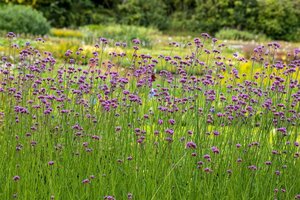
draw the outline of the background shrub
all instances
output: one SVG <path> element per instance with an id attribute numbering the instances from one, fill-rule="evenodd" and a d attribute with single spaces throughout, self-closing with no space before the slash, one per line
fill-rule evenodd
<path id="1" fill-rule="evenodd" d="M 131 45 L 131 40 L 136 38 L 140 39 L 143 43 L 142 45 L 146 46 L 151 47 L 151 43 L 153 35 L 159 35 L 160 33 L 157 29 L 148 27 L 148 28 L 138 26 L 130 25 L 88 25 L 81 28 L 86 35 L 86 38 L 90 38 L 88 39 L 91 40 L 86 42 L 91 43 L 95 42 L 94 40 L 98 39 L 99 37 L 103 37 L 111 39 L 115 41 L 119 41 L 126 42 L 130 45 Z"/>
<path id="2" fill-rule="evenodd" d="M 118 14 L 118 20 L 122 23 L 128 24 L 131 25 L 148 26 L 152 26 L 158 28 L 162 30 L 166 29 L 168 26 L 168 21 L 166 17 L 166 5 L 164 1 L 158 0 L 136 1 L 138 0 L 128 0 L 123 2 L 123 3 L 118 5 L 118 10 L 120 14 L 119 16 Z"/>
<path id="3" fill-rule="evenodd" d="M 16 5 L 7 5 L 5 6 L 1 6 L 0 9 L 0 29 L 17 33 L 28 33 L 36 35 L 44 35 L 48 33 L 50 29 L 50 26 L 46 19 L 46 18 L 43 17 L 43 14 L 36 10 L 35 10 L 28 6 Z"/>
<path id="4" fill-rule="evenodd" d="M 300 27 L 300 0 L 295 1 L 287 0 L 281 0 L 279 1 L 261 1 L 258 8 L 260 9 L 256 26 L 256 29 L 262 31 L 266 34 L 274 39 L 281 40 L 292 40 L 296 39 L 297 31 Z"/>
<path id="5" fill-rule="evenodd" d="M 27 5 L 30 5 L 43 13 L 53 27 L 61 28 L 65 27 L 72 28 L 77 28 L 77 27 L 89 24 L 100 24 L 114 23 L 116 20 L 116 8 L 118 0 L 105 0 L 101 1 L 81 0 L 41 0 L 37 1 L 33 0 L 28 0 Z M 16 1 L 11 0 L 12 3 Z M 26 5 L 26 2 L 22 3 Z"/>

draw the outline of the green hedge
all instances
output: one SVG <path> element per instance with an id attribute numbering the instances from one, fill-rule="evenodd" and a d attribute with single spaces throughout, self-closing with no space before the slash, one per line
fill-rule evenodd
<path id="1" fill-rule="evenodd" d="M 28 6 L 16 5 L 6 5 L 0 7 L 0 30 L 4 30 L 10 32 L 21 33 L 25 33 L 25 34 L 29 33 L 35 35 L 44 35 L 48 33 L 50 29 L 50 26 L 45 17 L 42 16 L 44 15 L 36 10 L 35 10 Z"/>

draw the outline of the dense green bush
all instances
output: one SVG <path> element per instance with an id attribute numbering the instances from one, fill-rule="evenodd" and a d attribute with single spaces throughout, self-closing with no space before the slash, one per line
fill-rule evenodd
<path id="1" fill-rule="evenodd" d="M 46 19 L 46 18 L 43 17 L 43 14 L 35 10 L 28 6 L 16 5 L 9 5 L 5 6 L 1 6 L 0 9 L 0 29 L 2 30 L 11 31 L 17 33 L 28 33 L 36 35 L 44 35 L 48 33 L 50 29 L 50 26 Z"/>
<path id="2" fill-rule="evenodd" d="M 270 0 L 268 1 L 260 1 L 258 9 L 260 10 L 255 28 L 256 29 L 261 31 L 274 39 L 285 40 L 300 40 L 300 38 L 296 38 L 297 32 L 300 27 L 300 0 L 295 1 L 287 0 Z"/>
<path id="3" fill-rule="evenodd" d="M 150 0 L 144 1 L 132 0 L 128 0 L 123 2 L 123 3 L 118 5 L 118 20 L 119 22 L 131 25 L 148 26 L 153 26 L 158 28 L 162 30 L 167 28 L 168 26 L 168 20 L 166 16 L 167 15 L 166 10 L 166 5 L 163 1 L 159 0 Z"/>
<path id="4" fill-rule="evenodd" d="M 250 32 L 237 30 L 238 29 L 221 29 L 221 30 L 217 32 L 215 36 L 220 39 L 235 40 L 242 40 L 246 41 L 257 40 L 255 41 L 261 40 L 265 40 L 268 38 L 263 34 L 255 34 Z"/>
<path id="5" fill-rule="evenodd" d="M 255 18 L 258 12 L 257 10 L 258 4 L 257 0 L 217 0 L 219 1 L 211 0 L 195 0 L 196 4 L 194 10 L 195 8 L 195 13 L 193 14 L 194 26 L 197 31 L 208 32 L 212 34 L 216 33 L 216 32 L 225 27 L 242 30 L 246 29 L 254 24 L 255 24 Z"/>
<path id="6" fill-rule="evenodd" d="M 89 24 L 97 24 L 101 23 L 102 24 L 112 23 L 116 22 L 116 9 L 117 3 L 112 2 L 114 1 L 116 2 L 119 0 L 104 0 L 101 2 L 89 0 L 41 0 L 37 1 L 33 0 L 34 4 L 31 3 L 32 6 L 41 11 L 42 11 L 52 26 L 60 28 L 66 27 L 73 28 L 77 28 L 77 27 Z"/>

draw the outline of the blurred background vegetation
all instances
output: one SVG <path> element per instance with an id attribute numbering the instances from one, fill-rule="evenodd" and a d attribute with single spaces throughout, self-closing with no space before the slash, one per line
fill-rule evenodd
<path id="1" fill-rule="evenodd" d="M 105 29 L 112 24 L 120 24 L 118 28 L 119 31 L 115 37 L 121 37 L 124 31 L 122 29 L 128 25 L 150 27 L 152 32 L 156 30 L 172 35 L 200 33 L 201 32 L 207 32 L 212 35 L 225 39 L 242 40 L 253 40 L 270 39 L 290 41 L 300 41 L 300 0 L 99 0 L 0 0 L 0 30 L 5 30 L 26 33 L 42 35 L 49 33 L 49 27 L 60 28 L 98 30 Z M 75 34 L 75 37 L 82 37 L 81 32 L 72 32 L 60 33 L 66 37 L 70 34 Z M 58 34 L 59 29 L 52 29 L 51 33 Z M 19 5 L 30 7 L 25 9 Z M 23 24 L 23 30 L 19 27 Z M 124 30 L 127 32 L 136 30 Z M 40 12 L 32 12 L 36 10 Z"/>

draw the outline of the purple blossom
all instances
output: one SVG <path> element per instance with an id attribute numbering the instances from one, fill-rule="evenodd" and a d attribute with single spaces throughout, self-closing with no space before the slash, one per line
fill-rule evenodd
<path id="1" fill-rule="evenodd" d="M 104 199 L 107 200 L 115 200 L 114 196 L 105 196 Z"/>
<path id="2" fill-rule="evenodd" d="M 197 146 L 194 142 L 190 141 L 186 143 L 186 148 L 189 149 L 196 149 L 197 147 Z"/>
<path id="3" fill-rule="evenodd" d="M 20 180 L 20 176 L 17 176 L 17 175 L 13 177 L 14 182 L 15 181 L 19 181 Z"/>
<path id="4" fill-rule="evenodd" d="M 90 180 L 89 179 L 85 179 L 81 182 L 84 184 L 86 184 L 90 183 Z"/>
<path id="5" fill-rule="evenodd" d="M 54 161 L 49 161 L 48 164 L 50 166 L 54 165 Z"/>

